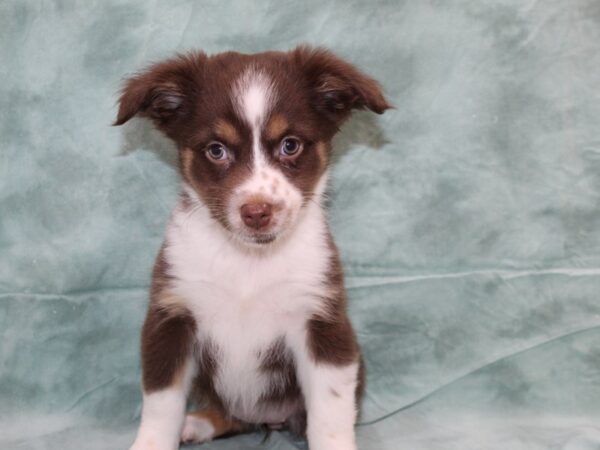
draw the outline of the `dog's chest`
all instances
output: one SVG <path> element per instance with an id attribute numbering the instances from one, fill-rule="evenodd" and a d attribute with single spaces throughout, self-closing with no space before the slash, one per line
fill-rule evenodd
<path id="1" fill-rule="evenodd" d="M 228 242 L 220 242 L 216 239 L 209 240 L 189 228 L 173 227 L 169 229 L 165 254 L 173 280 L 173 288 L 196 319 L 198 330 L 198 339 L 201 345 L 210 345 L 215 362 L 214 389 L 235 416 L 246 420 L 273 422 L 286 419 L 286 411 L 259 412 L 256 406 L 271 392 L 285 389 L 285 384 L 290 382 L 288 368 L 284 366 L 273 368 L 273 358 L 281 363 L 281 355 L 291 355 L 290 342 L 297 342 L 296 337 L 303 332 L 307 320 L 323 308 L 324 282 L 329 264 L 328 246 L 319 234 L 305 236 L 303 240 L 292 241 L 271 254 L 261 255 L 240 252 Z"/>

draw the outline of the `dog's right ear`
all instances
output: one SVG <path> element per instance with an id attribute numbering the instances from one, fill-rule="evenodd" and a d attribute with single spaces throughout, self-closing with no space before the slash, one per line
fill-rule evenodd
<path id="1" fill-rule="evenodd" d="M 169 128 L 191 111 L 191 106 L 194 100 L 193 96 L 197 95 L 199 81 L 206 58 L 205 53 L 197 52 L 177 57 L 151 66 L 142 72 L 126 81 L 121 93 L 117 118 L 113 125 L 121 125 L 137 115 L 151 119 L 157 128 L 169 135 Z"/>

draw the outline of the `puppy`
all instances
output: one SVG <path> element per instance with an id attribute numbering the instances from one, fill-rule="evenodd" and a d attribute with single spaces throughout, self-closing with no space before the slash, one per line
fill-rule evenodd
<path id="1" fill-rule="evenodd" d="M 180 199 L 173 212 L 154 268 L 150 302 L 142 333 L 143 404 L 141 424 L 132 450 L 174 450 L 182 442 L 202 442 L 262 425 L 305 433 L 311 450 L 356 450 L 354 427 L 365 376 L 359 349 L 347 312 L 341 263 L 329 230 L 323 205 L 333 137 L 353 109 L 368 109 L 381 115 L 389 106 L 377 82 L 326 50 L 300 47 L 288 52 L 269 52 L 251 55 L 230 52 L 210 56 L 198 51 L 158 63 L 127 81 L 120 97 L 117 126 L 137 115 L 148 119 L 178 146 L 182 188 Z M 188 398 L 195 402 L 199 410 L 185 415 Z"/>

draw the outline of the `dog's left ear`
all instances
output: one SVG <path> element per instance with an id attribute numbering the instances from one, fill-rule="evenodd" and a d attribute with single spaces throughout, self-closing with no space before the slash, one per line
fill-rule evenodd
<path id="1" fill-rule="evenodd" d="M 384 97 L 379 83 L 363 73 L 352 65 L 336 56 L 328 50 L 320 48 L 299 47 L 291 52 L 292 57 L 302 73 L 309 86 L 314 107 L 327 115 L 333 120 L 339 122 L 348 117 L 352 109 L 368 109 L 380 115 L 391 106 Z"/>

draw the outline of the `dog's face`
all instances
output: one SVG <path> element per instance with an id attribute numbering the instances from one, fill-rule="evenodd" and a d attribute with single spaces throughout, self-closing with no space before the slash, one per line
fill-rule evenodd
<path id="1" fill-rule="evenodd" d="M 136 114 L 150 118 L 156 126 L 175 142 L 179 150 L 181 174 L 196 199 L 209 209 L 213 218 L 236 237 L 249 244 L 264 244 L 272 242 L 294 226 L 303 209 L 323 187 L 319 182 L 326 172 L 330 157 L 331 139 L 354 108 L 367 108 L 380 114 L 389 107 L 377 83 L 326 50 L 299 48 L 290 52 L 271 52 L 253 55 L 225 53 L 209 57 L 202 53 L 193 53 L 160 63 L 127 81 L 121 97 L 117 125 L 123 124 Z"/>

